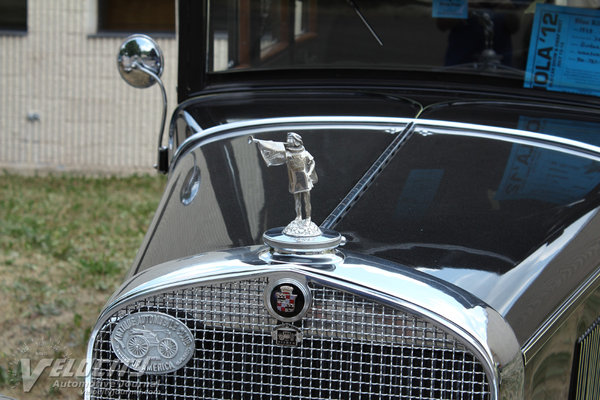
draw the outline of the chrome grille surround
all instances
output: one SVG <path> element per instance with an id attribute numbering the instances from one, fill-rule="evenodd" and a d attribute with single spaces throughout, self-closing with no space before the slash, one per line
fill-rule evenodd
<path id="1" fill-rule="evenodd" d="M 485 366 L 461 339 L 447 329 L 411 311 L 349 292 L 346 288 L 329 286 L 309 280 L 313 301 L 312 308 L 299 324 L 304 336 L 302 344 L 295 348 L 277 346 L 272 343 L 271 331 L 279 322 L 268 314 L 263 302 L 263 291 L 269 279 L 265 276 L 215 283 L 209 282 L 175 290 L 162 291 L 131 302 L 111 312 L 92 340 L 91 357 L 93 361 L 88 394 L 90 399 L 136 398 L 187 398 L 218 399 L 253 398 L 282 399 L 291 397 L 306 399 L 341 398 L 348 399 L 437 398 L 494 399 Z M 196 338 L 196 353 L 187 365 L 176 372 L 163 375 L 136 374 L 120 363 L 110 348 L 110 333 L 118 321 L 126 315 L 144 311 L 166 312 L 187 324 Z"/>

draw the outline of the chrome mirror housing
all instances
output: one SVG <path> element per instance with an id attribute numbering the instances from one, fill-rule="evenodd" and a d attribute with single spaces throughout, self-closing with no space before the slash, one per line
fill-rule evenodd
<path id="1" fill-rule="evenodd" d="M 122 78 L 130 85 L 137 88 L 146 88 L 152 86 L 162 74 L 163 70 L 164 60 L 162 51 L 154 40 L 148 36 L 140 34 L 135 34 L 128 37 L 121 46 L 117 58 L 117 63 L 119 72 Z"/>
<path id="2" fill-rule="evenodd" d="M 135 34 L 130 36 L 124 41 L 119 50 L 117 58 L 117 64 L 120 75 L 128 84 L 136 88 L 147 88 L 158 82 L 163 98 L 163 107 L 161 127 L 159 133 L 157 162 L 154 167 L 160 172 L 166 174 L 169 166 L 168 153 L 168 147 L 163 146 L 163 134 L 166 122 L 167 104 L 167 98 L 165 89 L 160 77 L 162 75 L 164 62 L 163 54 L 157 43 L 153 39 L 146 35 L 140 34 Z"/>

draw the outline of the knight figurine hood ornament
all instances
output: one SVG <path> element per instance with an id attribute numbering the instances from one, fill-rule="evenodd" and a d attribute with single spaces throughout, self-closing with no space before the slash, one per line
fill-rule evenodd
<path id="1" fill-rule="evenodd" d="M 301 135 L 289 131 L 286 142 L 280 142 L 256 139 L 250 135 L 248 142 L 256 145 L 267 167 L 283 165 L 287 166 L 289 185 L 289 192 L 293 195 L 296 217 L 285 227 L 271 229 L 264 233 L 263 238 L 266 244 L 279 251 L 292 253 L 303 252 L 321 252 L 331 250 L 340 245 L 342 238 L 340 234 L 331 230 L 322 230 L 311 219 L 312 209 L 310 192 L 318 180 L 313 156 L 306 150 Z"/>

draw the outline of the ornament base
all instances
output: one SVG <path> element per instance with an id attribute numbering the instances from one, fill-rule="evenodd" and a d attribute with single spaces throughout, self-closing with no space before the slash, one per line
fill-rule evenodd
<path id="1" fill-rule="evenodd" d="M 278 227 L 266 231 L 263 235 L 263 242 L 274 250 L 279 253 L 288 253 L 293 254 L 304 253 L 317 254 L 331 251 L 343 244 L 343 238 L 338 232 L 331 230 L 322 230 L 318 228 L 321 234 L 314 236 L 292 236 L 285 233 L 286 227 Z"/>

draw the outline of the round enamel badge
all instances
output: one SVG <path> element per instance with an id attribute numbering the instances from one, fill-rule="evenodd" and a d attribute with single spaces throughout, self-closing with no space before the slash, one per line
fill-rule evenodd
<path id="1" fill-rule="evenodd" d="M 276 281 L 266 287 L 265 294 L 265 304 L 267 309 L 272 316 L 283 322 L 292 322 L 300 320 L 306 314 L 310 307 L 311 301 L 311 294 L 309 289 L 303 284 L 293 279 L 285 278 Z"/>

